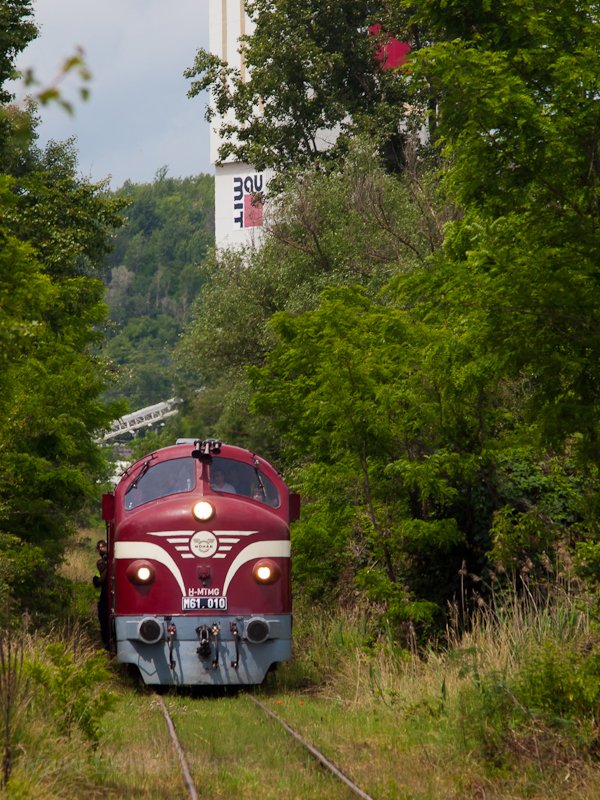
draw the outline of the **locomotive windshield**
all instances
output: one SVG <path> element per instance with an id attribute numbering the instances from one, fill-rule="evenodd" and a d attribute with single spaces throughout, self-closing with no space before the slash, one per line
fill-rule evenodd
<path id="1" fill-rule="evenodd" d="M 271 480 L 256 467 L 230 459 L 219 457 L 212 460 L 210 467 L 210 485 L 213 490 L 235 494 L 251 498 L 275 508 L 279 507 L 280 503 L 279 493 Z"/>
<path id="2" fill-rule="evenodd" d="M 151 500 L 181 492 L 191 491 L 195 486 L 195 463 L 193 458 L 187 457 L 157 463 L 141 473 L 139 478 L 133 481 L 125 494 L 125 505 L 126 509 L 132 509 Z"/>

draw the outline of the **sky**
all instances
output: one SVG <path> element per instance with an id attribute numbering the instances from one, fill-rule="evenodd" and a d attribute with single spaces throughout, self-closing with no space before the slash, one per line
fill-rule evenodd
<path id="1" fill-rule="evenodd" d="M 77 89 L 82 83 L 74 76 L 59 85 L 63 94 L 74 106 L 73 117 L 55 105 L 40 108 L 39 144 L 43 146 L 49 139 L 62 140 L 76 136 L 80 173 L 94 181 L 110 178 L 111 188 L 116 189 L 128 180 L 138 183 L 152 182 L 158 169 L 166 166 L 170 177 L 181 177 L 214 172 L 209 160 L 209 124 L 203 119 L 207 97 L 186 98 L 190 82 L 183 77 L 183 71 L 193 64 L 196 49 L 208 46 L 208 0 L 33 0 L 34 20 L 40 29 L 40 36 L 17 58 L 17 68 L 32 68 L 43 85 L 49 84 L 59 72 L 62 62 L 79 47 L 83 48 L 86 62 L 92 74 L 89 101 L 80 101 Z M 18 86 L 12 89 L 20 100 L 24 91 Z"/>

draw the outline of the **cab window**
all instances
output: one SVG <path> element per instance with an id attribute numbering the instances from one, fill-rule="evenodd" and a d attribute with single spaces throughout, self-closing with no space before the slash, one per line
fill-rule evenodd
<path id="1" fill-rule="evenodd" d="M 213 491 L 228 493 L 248 497 L 276 508 L 280 506 L 280 498 L 277 489 L 271 480 L 260 470 L 248 464 L 225 458 L 214 457 L 210 465 L 210 486 Z"/>
<path id="2" fill-rule="evenodd" d="M 177 493 L 191 491 L 195 486 L 195 463 L 193 458 L 187 457 L 157 463 L 144 471 L 142 466 L 140 476 L 132 482 L 125 495 L 125 505 L 126 509 L 132 509 L 151 500 Z"/>

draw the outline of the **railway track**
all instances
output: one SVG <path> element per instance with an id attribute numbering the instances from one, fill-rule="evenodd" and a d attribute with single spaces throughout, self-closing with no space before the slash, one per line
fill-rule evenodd
<path id="1" fill-rule="evenodd" d="M 162 697 L 158 696 L 159 705 L 164 716 L 171 740 L 180 762 L 184 782 L 189 794 L 190 800 L 198 800 L 198 795 L 189 767 L 184 751 L 179 741 L 174 724 Z"/>
<path id="2" fill-rule="evenodd" d="M 245 695 L 255 706 L 260 712 L 278 724 L 291 737 L 323 768 L 338 782 L 345 785 L 351 795 L 366 800 L 375 800 L 354 783 L 346 774 L 313 745 L 308 742 L 279 715 L 255 697 L 251 695 Z M 174 749 L 178 757 L 185 786 L 190 800 L 198 800 L 199 796 L 185 750 L 180 741 L 172 718 L 162 697 L 158 695 L 158 702 L 164 717 Z"/>

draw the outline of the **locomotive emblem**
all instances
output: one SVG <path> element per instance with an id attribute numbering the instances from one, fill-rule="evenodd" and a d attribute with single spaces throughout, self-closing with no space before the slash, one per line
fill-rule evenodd
<path id="1" fill-rule="evenodd" d="M 177 531 L 149 531 L 147 535 L 162 538 L 174 546 L 178 556 L 183 559 L 206 558 L 225 559 L 232 549 L 242 538 L 255 535 L 259 531 L 219 530 L 213 531 L 205 530 L 201 531 L 185 530 Z"/>
<path id="2" fill-rule="evenodd" d="M 190 540 L 190 549 L 193 554 L 198 557 L 212 557 L 218 549 L 218 541 L 215 535 L 209 531 L 199 531 L 194 533 Z"/>

